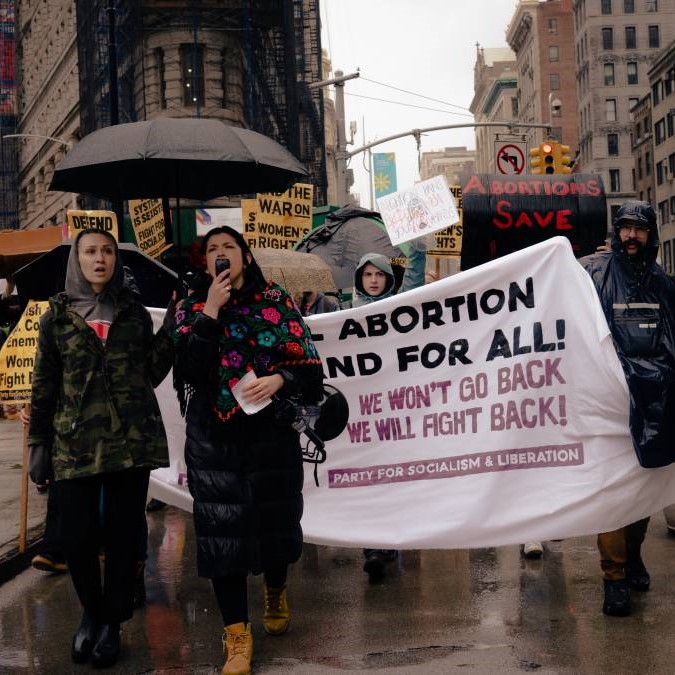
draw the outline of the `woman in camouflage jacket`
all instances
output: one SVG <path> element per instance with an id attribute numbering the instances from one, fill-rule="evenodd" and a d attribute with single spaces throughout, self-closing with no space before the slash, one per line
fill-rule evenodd
<path id="1" fill-rule="evenodd" d="M 151 316 L 125 282 L 115 239 L 105 232 L 87 230 L 80 233 L 71 248 L 64 291 L 50 300 L 50 310 L 42 317 L 33 379 L 29 441 L 32 455 L 50 448 L 61 521 L 61 535 L 71 576 L 85 614 L 73 640 L 70 654 L 75 662 L 91 661 L 96 666 L 112 665 L 119 655 L 119 624 L 131 617 L 137 558 L 136 542 L 141 533 L 150 470 L 168 465 L 167 440 L 154 390 L 171 368 L 173 352 L 170 334 L 163 328 L 154 335 Z M 105 551 L 105 575 L 102 583 L 99 565 L 99 545 Z"/>

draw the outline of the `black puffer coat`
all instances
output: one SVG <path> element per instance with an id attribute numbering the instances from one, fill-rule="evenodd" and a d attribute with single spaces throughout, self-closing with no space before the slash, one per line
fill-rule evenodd
<path id="1" fill-rule="evenodd" d="M 303 470 L 299 434 L 290 427 L 274 422 L 274 403 L 254 415 L 246 415 L 240 411 L 224 424 L 213 415 L 207 383 L 211 381 L 210 372 L 217 360 L 219 327 L 216 321 L 206 316 L 200 316 L 195 323 L 193 331 L 177 355 L 176 369 L 179 375 L 198 387 L 189 402 L 186 417 L 186 437 L 185 456 L 188 473 L 188 486 L 194 500 L 194 519 L 197 538 L 198 575 L 208 578 L 256 574 L 299 560 L 302 547 L 302 532 L 300 524 L 303 508 Z M 278 396 L 306 393 L 309 399 L 320 397 L 322 377 L 321 366 L 299 366 L 279 370 L 286 382 Z"/>
<path id="2" fill-rule="evenodd" d="M 634 449 L 641 465 L 645 467 L 659 467 L 675 462 L 675 281 L 655 262 L 659 244 L 655 218 L 650 207 L 642 202 L 628 202 L 619 212 L 615 221 L 611 252 L 598 253 L 579 260 L 590 275 L 595 285 L 627 380 L 630 398 L 630 426 Z M 649 213 L 650 234 L 642 260 L 638 264 L 628 257 L 619 236 L 620 215 L 640 206 Z"/>

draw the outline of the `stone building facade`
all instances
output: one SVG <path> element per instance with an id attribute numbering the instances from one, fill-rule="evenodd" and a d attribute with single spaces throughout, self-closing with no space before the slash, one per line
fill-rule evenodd
<path id="1" fill-rule="evenodd" d="M 510 48 L 483 48 L 477 45 L 477 53 L 474 68 L 474 96 L 469 108 L 474 116 L 474 121 L 478 124 L 516 121 L 518 117 L 517 76 L 515 55 Z M 501 134 L 508 129 L 478 126 L 475 131 L 476 143 L 475 170 L 481 173 L 495 173 L 495 139 L 497 134 Z"/>
<path id="2" fill-rule="evenodd" d="M 518 80 L 518 118 L 520 122 L 551 124 L 551 137 L 571 147 L 572 158 L 576 153 L 578 137 L 577 112 L 577 100 L 574 76 L 574 32 L 571 0 L 520 0 L 506 32 L 507 42 L 516 55 Z M 523 129 L 529 148 L 535 147 L 543 141 L 546 134 L 544 128 Z"/>
<path id="3" fill-rule="evenodd" d="M 675 41 L 672 41 L 655 59 L 648 73 L 651 99 L 651 113 L 653 137 L 653 151 L 655 192 L 653 203 L 657 211 L 660 226 L 661 254 L 663 266 L 669 274 L 675 274 Z"/>
<path id="4" fill-rule="evenodd" d="M 608 199 L 608 213 L 610 221 L 623 201 L 636 195 L 636 185 L 633 181 L 633 160 L 631 136 L 633 125 L 630 112 L 650 90 L 648 71 L 662 48 L 675 38 L 675 0 L 573 0 L 577 82 L 579 105 L 579 149 L 578 170 L 589 173 L 599 173 L 603 178 Z"/>

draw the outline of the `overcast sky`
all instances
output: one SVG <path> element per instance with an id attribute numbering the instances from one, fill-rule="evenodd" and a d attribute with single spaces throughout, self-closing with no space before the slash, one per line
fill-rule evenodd
<path id="1" fill-rule="evenodd" d="M 329 53 L 333 70 L 341 70 L 346 74 L 360 69 L 361 77 L 345 83 L 346 128 L 349 135 L 349 121 L 356 120 L 358 128 L 353 149 L 378 139 L 419 128 L 472 122 L 468 108 L 473 97 L 473 70 L 476 58 L 476 41 L 484 48 L 506 47 L 505 30 L 513 14 L 518 0 L 321 0 L 322 46 Z M 408 187 L 418 179 L 416 143 L 412 136 L 374 147 L 373 152 L 396 152 L 398 189 Z M 422 152 L 453 146 L 476 147 L 473 128 L 433 132 L 422 137 Z M 352 190 L 361 194 L 361 205 L 369 207 L 368 176 L 363 167 L 366 152 L 351 159 L 350 167 L 354 169 L 355 184 Z M 362 97 L 404 102 L 406 106 Z M 390 87 L 411 91 L 415 96 Z"/>

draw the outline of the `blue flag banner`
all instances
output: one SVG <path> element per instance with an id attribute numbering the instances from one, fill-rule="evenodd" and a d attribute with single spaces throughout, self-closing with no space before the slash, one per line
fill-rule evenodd
<path id="1" fill-rule="evenodd" d="M 396 191 L 397 189 L 395 153 L 375 153 L 372 155 L 373 161 L 373 170 L 374 192 L 376 199 Z"/>

